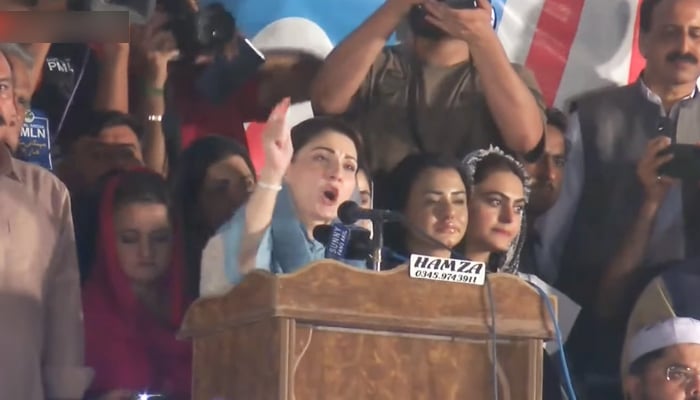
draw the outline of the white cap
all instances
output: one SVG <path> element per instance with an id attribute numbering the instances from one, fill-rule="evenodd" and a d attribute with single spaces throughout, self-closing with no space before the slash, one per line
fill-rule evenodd
<path id="1" fill-rule="evenodd" d="M 631 364 L 646 354 L 671 346 L 681 344 L 700 344 L 700 321 L 692 318 L 672 318 L 644 328 L 632 336 L 627 345 L 627 352 L 628 364 Z"/>

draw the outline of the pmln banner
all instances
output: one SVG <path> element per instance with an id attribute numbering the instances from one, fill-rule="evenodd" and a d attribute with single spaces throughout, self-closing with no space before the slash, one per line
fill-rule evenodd
<path id="1" fill-rule="evenodd" d="M 35 109 L 26 112 L 24 123 L 21 129 L 19 140 L 19 144 L 15 155 L 18 159 L 41 166 L 49 170 L 53 169 L 51 154 L 50 132 L 49 119 L 44 113 Z"/>
<path id="2" fill-rule="evenodd" d="M 497 22 L 497 33 L 511 61 L 525 65 L 534 72 L 548 104 L 563 107 L 571 97 L 586 91 L 614 84 L 625 84 L 636 79 L 645 64 L 637 49 L 639 0 L 492 0 Z M 302 49 L 323 57 L 385 1 L 381 0 L 220 0 L 236 17 L 240 28 L 260 50 L 279 48 Z M 295 122 L 312 116 L 308 103 L 294 107 L 291 119 Z M 255 138 L 260 129 L 260 125 L 251 125 L 250 144 L 254 153 L 257 147 Z M 217 1 L 202 0 L 201 5 Z"/>

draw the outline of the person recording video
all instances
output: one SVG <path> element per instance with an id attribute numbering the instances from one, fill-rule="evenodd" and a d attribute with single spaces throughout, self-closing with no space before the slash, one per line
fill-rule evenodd
<path id="1" fill-rule="evenodd" d="M 312 85 L 312 103 L 316 113 L 343 114 L 363 133 L 377 187 L 382 188 L 382 177 L 408 154 L 420 151 L 461 158 L 471 151 L 494 144 L 531 159 L 536 159 L 543 149 L 544 115 L 544 102 L 533 76 L 520 65 L 511 64 L 495 32 L 495 15 L 488 0 L 388 0 L 354 32 L 331 52 Z M 386 41 L 405 18 L 409 20 L 413 38 L 396 46 L 385 47 Z"/>
<path id="2" fill-rule="evenodd" d="M 187 0 L 159 1 L 158 9 L 168 15 L 168 21 L 158 28 L 171 32 L 175 38 L 181 57 L 172 63 L 170 70 L 170 85 L 173 91 L 174 109 L 180 124 L 180 144 L 183 149 L 198 138 L 215 133 L 246 143 L 244 122 L 264 121 L 274 105 L 284 98 L 290 96 L 292 103 L 308 100 L 311 81 L 320 67 L 322 61 L 312 55 L 290 50 L 267 51 L 262 55 L 238 30 L 235 17 L 226 6 L 214 1 L 200 1 L 198 5 Z"/>

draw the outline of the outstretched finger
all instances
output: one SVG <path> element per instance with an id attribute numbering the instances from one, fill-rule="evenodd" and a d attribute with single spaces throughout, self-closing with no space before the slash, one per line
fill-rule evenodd
<path id="1" fill-rule="evenodd" d="M 290 98 L 287 97 L 278 103 L 272 110 L 267 121 L 270 122 L 286 119 L 285 118 L 291 103 Z"/>

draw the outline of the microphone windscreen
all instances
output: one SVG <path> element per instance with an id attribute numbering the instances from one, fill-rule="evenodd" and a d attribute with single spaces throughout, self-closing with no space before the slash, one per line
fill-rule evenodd
<path id="1" fill-rule="evenodd" d="M 357 203 L 350 201 L 346 201 L 339 206 L 338 211 L 338 217 L 342 223 L 347 225 L 354 224 L 358 220 L 357 211 L 359 209 L 359 205 Z"/>
<path id="2" fill-rule="evenodd" d="M 332 228 L 330 225 L 319 225 L 314 228 L 313 232 L 313 236 L 315 240 L 323 244 L 327 244 L 329 240 L 331 234 Z"/>

